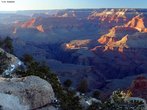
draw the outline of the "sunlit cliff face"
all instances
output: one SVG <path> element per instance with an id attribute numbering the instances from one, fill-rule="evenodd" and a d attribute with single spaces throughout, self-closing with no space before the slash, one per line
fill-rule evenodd
<path id="1" fill-rule="evenodd" d="M 106 34 L 102 36 L 98 39 L 98 41 L 100 44 L 104 44 L 108 42 L 109 41 L 111 41 L 108 39 L 111 39 L 115 37 L 116 30 L 115 26 L 114 28 L 110 29 L 108 34 Z"/>
<path id="2" fill-rule="evenodd" d="M 68 49 L 75 49 L 86 48 L 88 44 L 89 44 L 91 40 L 87 39 L 85 40 L 74 40 L 70 42 L 65 44 L 65 48 Z"/>
<path id="3" fill-rule="evenodd" d="M 13 34 L 16 34 L 17 32 L 17 28 L 32 28 L 38 30 L 40 32 L 44 32 L 43 26 L 41 25 L 34 26 L 34 25 L 36 21 L 36 19 L 34 18 L 30 20 L 25 22 L 20 22 L 16 23 L 14 27 L 15 27 L 13 31 Z"/>
<path id="4" fill-rule="evenodd" d="M 114 38 L 110 38 L 108 42 L 104 47 L 104 51 L 110 50 L 114 50 L 114 48 L 118 48 L 119 53 L 120 52 L 123 52 L 124 48 L 128 48 L 128 46 L 126 44 L 128 39 L 128 35 L 124 36 L 121 40 L 115 41 L 112 39 Z"/>
<path id="5" fill-rule="evenodd" d="M 88 18 L 88 19 L 92 20 L 98 17 L 100 21 L 104 22 L 105 21 L 110 22 L 108 23 L 115 22 L 119 22 L 117 21 L 121 20 L 125 21 L 126 19 L 125 12 L 126 14 L 127 9 L 120 9 L 116 11 L 115 9 L 107 10 L 107 9 L 102 12 L 98 12 L 94 11 Z"/>
<path id="6" fill-rule="evenodd" d="M 21 28 L 29 28 L 33 26 L 36 20 L 37 19 L 32 18 L 34 19 L 30 19 L 32 20 L 26 22 L 21 25 Z"/>
<path id="7" fill-rule="evenodd" d="M 119 53 L 120 52 L 123 52 L 124 48 L 128 48 L 128 45 L 127 47 L 126 43 L 128 40 L 128 35 L 124 36 L 122 39 L 118 40 L 116 40 L 116 30 L 122 29 L 121 30 L 122 32 L 123 30 L 125 34 L 125 30 L 132 29 L 130 30 L 135 30 L 141 33 L 146 33 L 147 31 L 147 29 L 144 24 L 144 19 L 138 15 L 138 16 L 135 17 L 130 20 L 127 24 L 120 26 L 116 26 L 109 30 L 109 33 L 102 35 L 98 40 L 99 43 L 104 45 L 105 49 L 104 47 L 104 51 L 110 50 L 114 50 L 114 48 L 118 48 Z M 128 34 L 127 31 L 126 34 Z"/>
<path id="8" fill-rule="evenodd" d="M 139 17 L 141 16 L 137 16 L 133 18 L 132 19 L 132 20 L 128 22 L 125 26 L 125 27 L 129 27 L 137 29 L 139 32 L 147 32 L 147 28 L 145 27 L 143 18 Z"/>
<path id="9" fill-rule="evenodd" d="M 36 25 L 36 29 L 41 32 L 44 32 L 43 26 L 42 25 L 38 25 L 37 27 Z"/>

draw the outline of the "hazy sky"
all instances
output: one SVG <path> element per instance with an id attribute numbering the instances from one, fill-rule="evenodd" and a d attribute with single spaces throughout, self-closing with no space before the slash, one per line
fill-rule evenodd
<path id="1" fill-rule="evenodd" d="M 6 0 L 0 0 L 0 11 L 21 10 L 29 10 L 52 9 L 59 9 L 76 8 L 147 8 L 147 0 L 12 0 L 13 1 L 15 1 L 15 3 L 2 3 L 2 1 L 8 1 Z M 7 0 L 10 1 L 11 1 L 11 0 Z"/>

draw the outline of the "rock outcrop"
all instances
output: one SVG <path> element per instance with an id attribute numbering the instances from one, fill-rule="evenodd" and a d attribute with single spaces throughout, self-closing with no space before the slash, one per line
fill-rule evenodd
<path id="1" fill-rule="evenodd" d="M 125 41 L 125 45 L 126 44 L 126 43 L 128 40 L 128 36 L 129 36 L 136 33 L 146 33 L 147 31 L 147 27 L 146 29 L 145 24 L 143 18 L 139 15 L 134 17 L 133 16 L 132 20 L 130 20 L 127 24 L 119 26 L 116 26 L 110 29 L 108 33 L 101 36 L 98 40 L 98 41 L 100 44 L 104 44 L 105 46 L 104 45 L 105 49 L 103 50 L 109 50 L 107 49 L 113 50 L 112 46 L 113 47 L 121 47 L 118 50 L 119 52 L 123 52 L 123 50 L 122 46 L 123 45 L 119 45 L 123 43 L 120 43 Z M 126 46 L 123 46 L 124 47 L 128 48 L 128 46 L 124 45 Z M 126 36 L 124 37 L 121 36 L 125 36 L 123 35 L 127 35 L 127 38 Z"/>
<path id="2" fill-rule="evenodd" d="M 16 34 L 18 29 L 20 28 L 25 29 L 29 28 L 38 30 L 40 32 L 44 32 L 43 26 L 41 24 L 36 26 L 35 23 L 36 23 L 36 19 L 34 18 L 25 22 L 17 22 L 14 27 L 13 32 L 13 34 Z"/>
<path id="3" fill-rule="evenodd" d="M 34 18 L 30 20 L 26 22 L 24 22 L 21 26 L 21 28 L 29 28 L 33 26 L 36 20 L 35 18 Z"/>
<path id="4" fill-rule="evenodd" d="M 10 79 L 2 78 L 1 76 L 0 81 L 0 95 L 1 101 L 0 99 L 0 104 L 4 110 L 21 110 L 36 109 L 46 105 L 51 105 L 52 100 L 56 99 L 55 98 L 53 90 L 50 84 L 46 81 L 36 76 L 27 76 L 29 77 L 19 78 L 14 78 Z"/>
<path id="5" fill-rule="evenodd" d="M 104 51 L 109 50 L 107 49 L 111 50 L 114 50 L 115 47 L 119 49 L 118 50 L 119 52 L 123 52 L 124 48 L 128 48 L 128 46 L 126 44 L 128 39 L 128 35 L 124 36 L 121 40 L 115 41 L 117 42 L 113 41 L 112 37 L 108 42 L 106 46 L 105 44 L 105 48 Z"/>
<path id="6" fill-rule="evenodd" d="M 132 18 L 132 20 L 131 20 L 124 26 L 126 27 L 130 27 L 136 29 L 140 32 L 147 32 L 147 28 L 145 27 L 143 18 L 138 15 L 139 16 L 134 16 L 136 17 Z"/>
<path id="7" fill-rule="evenodd" d="M 42 25 L 38 25 L 37 27 L 36 25 L 36 29 L 41 32 L 44 32 L 43 26 Z"/>
<path id="8" fill-rule="evenodd" d="M 126 15 L 125 14 L 127 10 L 128 9 L 121 9 L 117 10 L 113 9 L 109 10 L 107 9 L 101 12 L 97 12 L 95 11 L 87 18 L 91 20 L 98 18 L 101 22 L 109 22 L 109 23 L 113 22 L 117 22 L 121 20 L 121 21 L 125 21 L 126 19 Z"/>
<path id="9" fill-rule="evenodd" d="M 147 100 L 147 78 L 143 76 L 140 76 L 136 78 L 133 82 L 130 88 L 131 91 L 133 96 L 143 98 Z"/>
<path id="10" fill-rule="evenodd" d="M 84 40 L 76 40 L 70 41 L 70 42 L 65 44 L 65 49 L 77 49 L 89 47 L 86 45 L 90 44 L 91 40 L 90 39 L 86 39 Z"/>
<path id="11" fill-rule="evenodd" d="M 111 29 L 110 29 L 108 34 L 102 35 L 98 40 L 98 41 L 100 44 L 104 44 L 108 42 L 109 40 L 110 39 L 115 37 L 116 31 L 116 27 L 115 27 Z"/>

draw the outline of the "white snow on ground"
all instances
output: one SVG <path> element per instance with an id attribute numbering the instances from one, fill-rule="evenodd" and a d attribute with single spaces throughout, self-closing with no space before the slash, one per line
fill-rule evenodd
<path id="1" fill-rule="evenodd" d="M 11 58 L 9 62 L 10 63 L 6 70 L 2 73 L 3 76 L 10 75 L 13 73 L 15 69 L 16 69 L 23 64 L 18 58 L 11 54 L 6 52 L 2 49 L 0 47 L 0 52 L 3 53 L 5 53 L 8 58 Z"/>
<path id="2" fill-rule="evenodd" d="M 4 77 L 5 75 L 9 75 L 16 69 L 18 69 L 16 68 L 22 65 L 22 62 L 19 60 L 17 59 L 11 64 L 10 65 L 3 73 Z"/>

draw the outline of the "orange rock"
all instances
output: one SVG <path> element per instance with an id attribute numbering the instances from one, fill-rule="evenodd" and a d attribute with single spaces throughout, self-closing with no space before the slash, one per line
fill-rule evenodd
<path id="1" fill-rule="evenodd" d="M 38 25 L 37 27 L 36 25 L 36 29 L 41 32 L 44 32 L 43 26 L 42 25 Z"/>
<path id="2" fill-rule="evenodd" d="M 110 41 L 112 37 L 113 39 L 115 36 L 116 28 L 115 27 L 111 29 L 110 29 L 108 34 L 106 34 L 102 36 L 98 39 L 98 41 L 100 44 L 104 44 Z"/>
<path id="3" fill-rule="evenodd" d="M 139 15 L 137 16 L 133 18 L 131 18 L 133 19 L 129 21 L 125 26 L 125 27 L 129 27 L 137 29 L 139 32 L 147 32 L 147 30 L 144 24 L 144 22 L 143 17 L 142 19 Z"/>
<path id="4" fill-rule="evenodd" d="M 138 97 L 139 97 L 143 98 L 147 100 L 147 78 L 143 76 L 140 76 L 136 78 L 133 82 L 130 88 L 131 91 L 133 96 Z"/>
<path id="5" fill-rule="evenodd" d="M 105 44 L 107 40 L 108 39 L 104 36 L 99 39 L 98 40 L 99 43 L 101 44 Z"/>
<path id="6" fill-rule="evenodd" d="M 28 28 L 33 27 L 34 24 L 36 20 L 34 17 L 32 20 L 31 18 L 31 20 L 26 22 L 21 25 L 22 28 Z"/>

